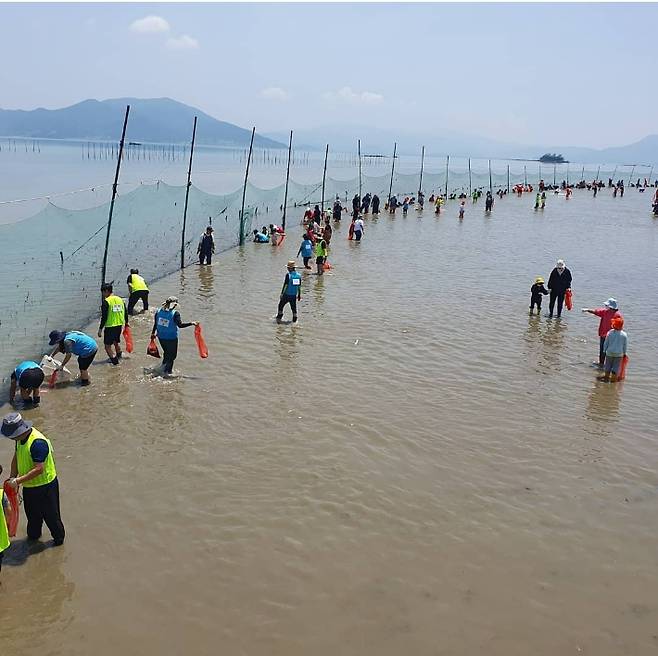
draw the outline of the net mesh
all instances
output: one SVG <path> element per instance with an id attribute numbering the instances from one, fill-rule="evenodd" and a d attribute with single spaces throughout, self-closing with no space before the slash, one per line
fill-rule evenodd
<path id="1" fill-rule="evenodd" d="M 20 359 L 38 359 L 47 349 L 49 331 L 79 329 L 99 314 L 101 273 L 108 219 L 110 186 L 105 185 L 51 198 L 22 200 L 23 216 L 31 208 L 37 213 L 18 222 L 0 224 L 0 238 L 6 246 L 1 268 L 6 285 L 0 298 L 0 369 L 4 383 Z M 155 181 L 120 186 L 115 205 L 108 249 L 107 281 L 115 281 L 118 294 L 127 292 L 126 277 L 133 266 L 150 282 L 180 269 L 182 221 L 186 186 Z M 331 160 L 323 189 L 317 166 L 306 173 L 311 182 L 290 180 L 287 205 L 287 222 L 290 227 L 300 224 L 305 207 L 323 203 L 328 208 L 337 196 L 351 209 L 351 198 L 360 191 L 379 195 L 383 207 L 391 184 L 391 157 L 368 161 L 359 180 L 357 159 L 343 156 Z M 242 188 L 225 194 L 208 193 L 194 185 L 190 187 L 184 250 L 186 265 L 196 260 L 197 243 L 206 226 L 213 225 L 217 253 L 239 244 Z M 491 184 L 495 191 L 526 181 L 535 186 L 542 177 L 547 183 L 586 180 L 612 178 L 614 168 L 616 180 L 630 174 L 622 167 L 580 167 L 573 165 L 544 165 L 491 161 Z M 448 172 L 438 159 L 424 169 L 422 187 L 427 197 L 433 193 L 468 193 L 470 189 L 488 189 L 490 180 L 488 162 L 473 162 L 469 175 L 468 160 L 451 160 Z M 246 238 L 253 228 L 281 222 L 285 190 L 284 183 L 271 188 L 246 184 L 244 226 Z M 420 161 L 400 158 L 393 176 L 392 192 L 400 197 L 418 193 Z M 285 158 L 277 154 L 278 179 L 285 180 Z M 228 175 L 233 185 L 242 162 L 236 162 Z"/>

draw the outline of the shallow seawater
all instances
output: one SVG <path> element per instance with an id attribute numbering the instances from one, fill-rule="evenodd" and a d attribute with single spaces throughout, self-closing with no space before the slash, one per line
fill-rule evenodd
<path id="1" fill-rule="evenodd" d="M 658 465 L 655 399 L 658 392 L 656 292 L 658 226 L 650 216 L 648 196 L 629 189 L 624 199 L 577 190 L 572 199 L 550 195 L 544 212 L 533 212 L 531 195 L 500 199 L 488 217 L 480 200 L 459 223 L 455 201 L 437 218 L 431 210 L 368 219 L 362 243 L 347 241 L 347 220 L 334 232 L 330 260 L 334 268 L 323 277 L 304 273 L 299 325 L 277 325 L 273 320 L 287 260 L 296 254 L 302 229 L 290 229 L 282 247 L 250 244 L 217 257 L 212 267 L 193 266 L 152 286 L 153 306 L 172 293 L 180 297 L 183 320 L 201 320 L 211 357 L 198 358 L 191 328 L 182 331 L 176 377 L 168 380 L 152 373 L 156 361 L 145 355 L 152 316 L 133 320 L 137 351 L 116 369 L 101 360 L 92 367 L 92 387 L 49 390 L 40 409 L 26 413 L 54 442 L 62 492 L 62 511 L 68 534 L 65 547 L 29 554 L 20 538 L 5 557 L 0 600 L 0 630 L 4 650 L 67 655 L 162 654 L 418 654 L 651 654 L 658 650 Z M 630 341 L 628 379 L 618 386 L 599 383 L 590 363 L 598 355 L 597 319 L 577 310 L 598 305 L 611 295 L 619 299 Z M 528 316 L 529 289 L 535 276 L 547 276 L 560 256 L 573 273 L 575 309 L 558 320 Z M 0 460 L 8 469 L 11 445 L 1 443 Z"/>

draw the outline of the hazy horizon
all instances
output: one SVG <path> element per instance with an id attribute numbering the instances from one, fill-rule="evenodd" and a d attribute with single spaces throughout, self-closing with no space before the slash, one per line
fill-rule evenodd
<path id="1" fill-rule="evenodd" d="M 0 45 L 4 60 L 0 106 L 6 109 L 61 108 L 87 99 L 168 97 L 196 107 L 218 119 L 244 126 L 257 125 L 259 133 L 364 125 L 385 130 L 463 134 L 528 145 L 549 143 L 598 148 L 630 144 L 656 131 L 653 107 L 657 98 L 649 67 L 653 61 L 653 24 L 658 15 L 656 5 L 506 4 L 248 4 L 234 5 L 129 4 L 21 5 L 0 5 L 0 17 L 9 28 Z"/>

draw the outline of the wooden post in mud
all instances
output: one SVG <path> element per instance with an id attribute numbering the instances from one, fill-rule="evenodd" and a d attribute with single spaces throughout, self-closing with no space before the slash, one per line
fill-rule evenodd
<path id="1" fill-rule="evenodd" d="M 569 163 L 567 163 L 566 179 L 567 187 L 569 186 Z"/>
<path id="2" fill-rule="evenodd" d="M 448 192 L 449 170 L 449 161 L 450 157 L 448 154 L 446 157 L 446 171 L 445 192 L 445 198 L 447 202 L 448 196 Z"/>
<path id="3" fill-rule="evenodd" d="M 648 181 L 650 187 L 651 185 L 651 179 L 653 174 L 654 166 L 652 165 L 650 169 L 649 175 L 648 177 Z"/>
<path id="4" fill-rule="evenodd" d="M 554 164 L 554 176 L 553 185 L 555 188 L 556 184 L 556 164 Z"/>
<path id="5" fill-rule="evenodd" d="M 358 165 L 359 185 L 359 190 L 358 188 L 359 195 L 360 200 L 362 196 L 362 167 L 361 146 L 361 142 L 359 138 L 358 143 Z"/>
<path id="6" fill-rule="evenodd" d="M 421 165 L 420 172 L 419 187 L 418 191 L 420 195 L 422 188 L 422 179 L 423 181 L 424 164 L 425 148 L 426 147 L 422 146 L 421 155 Z"/>
<path id="7" fill-rule="evenodd" d="M 491 161 L 489 158 L 488 162 L 489 182 L 489 190 L 492 194 L 493 189 L 492 188 L 492 178 L 491 165 Z"/>
<path id="8" fill-rule="evenodd" d="M 595 180 L 597 183 L 599 179 L 600 169 L 600 164 L 597 169 L 597 172 Z"/>
<path id="9" fill-rule="evenodd" d="M 109 211 L 103 260 L 102 265 L 102 283 L 106 282 L 107 260 L 112 220 L 119 176 L 124 147 L 126 131 L 130 108 L 127 104 L 123 125 L 115 174 Z"/>
<path id="10" fill-rule="evenodd" d="M 581 173 L 581 181 L 585 180 L 584 179 L 584 165 L 583 165 Z"/>
<path id="11" fill-rule="evenodd" d="M 321 211 L 324 212 L 325 187 L 326 181 L 327 162 L 328 158 L 328 152 L 329 144 L 326 145 L 324 164 L 323 173 L 322 185 L 321 204 Z"/>
<path id="12" fill-rule="evenodd" d="M 539 178 L 538 182 L 542 180 L 542 175 L 541 166 L 541 162 L 539 165 Z"/>
<path id="13" fill-rule="evenodd" d="M 524 187 L 527 187 L 527 168 L 525 164 L 524 167 Z"/>
<path id="14" fill-rule="evenodd" d="M 255 133 L 255 127 L 253 127 L 252 132 L 246 166 L 245 179 L 243 189 L 240 217 L 240 230 L 239 241 L 240 245 L 243 245 L 245 240 L 244 227 L 245 221 L 244 210 L 246 195 L 246 188 L 248 180 L 249 171 Z"/>
<path id="15" fill-rule="evenodd" d="M 469 198 L 473 197 L 472 196 L 472 188 L 471 167 L 471 160 L 469 156 L 468 161 L 468 166 L 469 186 Z"/>
<path id="16" fill-rule="evenodd" d="M 635 163 L 632 167 L 631 172 L 629 176 L 628 184 L 629 188 L 632 181 L 632 180 L 636 164 L 635 166 Z"/>
<path id="17" fill-rule="evenodd" d="M 613 180 L 613 184 L 615 184 L 615 179 L 618 166 L 616 165 L 614 170 L 612 178 Z"/>
<path id="18" fill-rule="evenodd" d="M 510 166 L 508 163 L 507 168 L 507 191 L 509 194 L 510 190 Z"/>
<path id="19" fill-rule="evenodd" d="M 194 119 L 188 170 L 183 218 L 183 222 L 181 240 L 180 268 L 183 269 L 185 265 L 184 259 L 185 249 L 185 241 L 186 223 L 189 198 L 189 193 L 191 185 L 191 174 L 195 141 L 197 122 L 197 115 Z"/>
<path id="20" fill-rule="evenodd" d="M 290 169 L 292 149 L 293 131 L 291 130 L 290 134 L 287 166 L 286 179 L 284 197 L 283 211 L 282 220 L 282 227 L 285 233 L 286 222 L 288 190 L 289 186 Z"/>
<path id="21" fill-rule="evenodd" d="M 395 141 L 394 146 L 391 171 L 390 183 L 389 188 L 388 201 L 389 205 L 392 194 L 392 190 L 394 174 L 395 167 L 395 163 L 397 147 L 397 143 Z"/>

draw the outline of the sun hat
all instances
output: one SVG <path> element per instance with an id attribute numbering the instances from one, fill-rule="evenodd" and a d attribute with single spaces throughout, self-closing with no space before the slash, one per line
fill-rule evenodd
<path id="1" fill-rule="evenodd" d="M 290 260 L 289 262 L 288 260 L 287 267 L 290 268 L 296 268 L 296 264 L 295 260 Z"/>
<path id="2" fill-rule="evenodd" d="M 543 278 L 541 276 L 537 276 L 535 280 L 535 284 L 542 284 L 545 282 Z"/>
<path id="3" fill-rule="evenodd" d="M 54 330 L 49 333 L 49 346 L 53 346 L 57 344 L 63 340 L 65 336 L 65 332 Z"/>
<path id="4" fill-rule="evenodd" d="M 0 430 L 1 435 L 10 439 L 15 439 L 32 430 L 33 422 L 24 420 L 21 414 L 17 412 L 15 412 L 5 415 L 2 422 L 2 426 Z"/>
<path id="5" fill-rule="evenodd" d="M 618 310 L 618 302 L 612 297 L 605 301 L 603 305 L 608 308 L 614 310 Z"/>
<path id="6" fill-rule="evenodd" d="M 624 324 L 624 320 L 621 316 L 617 316 L 612 319 L 611 324 L 613 329 L 621 330 L 623 328 Z"/>

